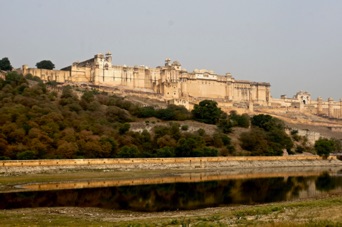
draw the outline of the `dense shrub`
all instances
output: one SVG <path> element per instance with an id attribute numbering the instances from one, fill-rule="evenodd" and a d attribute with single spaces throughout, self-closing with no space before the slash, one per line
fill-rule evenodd
<path id="1" fill-rule="evenodd" d="M 22 160 L 32 160 L 37 158 L 36 152 L 32 151 L 23 151 L 25 152 L 21 152 L 17 154 L 17 159 Z"/>
<path id="2" fill-rule="evenodd" d="M 318 155 L 324 157 L 322 158 L 327 158 L 330 154 L 330 153 L 334 151 L 335 147 L 335 145 L 334 141 L 326 138 L 319 138 L 315 143 L 314 147 Z"/>
<path id="3" fill-rule="evenodd" d="M 189 128 L 189 126 L 187 125 L 182 125 L 181 128 L 183 131 L 187 131 Z"/>
<path id="4" fill-rule="evenodd" d="M 264 155 L 268 156 L 273 155 L 282 155 L 285 148 L 289 153 L 292 153 L 293 142 L 289 136 L 285 132 L 284 123 L 280 120 L 269 115 L 260 114 L 252 117 L 251 121 L 252 125 L 252 128 L 250 132 L 246 132 L 241 134 L 240 138 L 241 146 L 244 150 L 250 151 L 251 155 Z"/>
<path id="5" fill-rule="evenodd" d="M 156 156 L 159 157 L 174 157 L 175 155 L 175 149 L 172 147 L 164 146 L 166 147 L 164 147 L 157 149 Z"/>
<path id="6" fill-rule="evenodd" d="M 195 104 L 193 109 L 191 112 L 194 120 L 198 120 L 197 121 L 209 124 L 216 124 L 219 120 L 222 113 L 223 113 L 221 109 L 217 106 L 217 102 L 210 100 L 204 100 L 199 103 L 200 104 Z"/>
<path id="7" fill-rule="evenodd" d="M 126 146 L 122 147 L 118 153 L 117 157 L 122 158 L 135 158 L 140 157 L 139 151 L 137 147 L 135 146 Z"/>

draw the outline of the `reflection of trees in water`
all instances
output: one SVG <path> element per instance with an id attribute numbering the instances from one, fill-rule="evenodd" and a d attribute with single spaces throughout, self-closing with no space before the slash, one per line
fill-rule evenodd
<path id="1" fill-rule="evenodd" d="M 298 197 L 300 192 L 305 190 L 306 191 L 308 190 L 311 182 L 315 180 L 316 177 L 288 177 L 287 181 L 291 181 L 293 185 L 291 190 L 288 194 L 289 197 Z"/>
<path id="2" fill-rule="evenodd" d="M 240 201 L 243 203 L 247 203 L 249 204 L 254 203 L 258 203 L 278 201 L 286 200 L 286 194 L 292 189 L 293 185 L 293 181 L 285 181 L 283 177 L 278 178 L 266 178 L 254 179 L 244 180 L 241 186 L 240 190 L 244 201 Z"/>
<path id="3" fill-rule="evenodd" d="M 342 185 L 342 181 L 340 177 L 334 177 L 330 176 L 328 172 L 324 172 L 318 177 L 315 183 L 316 187 L 317 190 L 322 191 L 329 191 L 336 188 L 337 186 Z"/>
<path id="4" fill-rule="evenodd" d="M 262 178 L 256 179 L 215 181 L 192 183 L 177 183 L 171 184 L 149 185 L 128 186 L 105 188 L 93 188 L 69 190 L 11 193 L 0 193 L 0 209 L 5 209 L 27 207 L 43 207 L 66 206 L 93 207 L 98 207 L 112 209 L 125 209 L 141 211 L 153 211 L 194 209 L 224 205 L 237 204 L 249 204 L 270 202 L 286 200 L 290 197 L 296 196 L 303 190 L 308 190 L 310 183 L 316 180 L 316 186 L 318 190 L 330 190 L 342 185 L 342 178 L 330 177 L 329 174 L 324 174 L 317 178 L 315 177 Z"/>
<path id="5" fill-rule="evenodd" d="M 136 210 L 143 210 L 142 207 L 150 211 L 172 210 L 183 209 L 193 209 L 211 206 L 216 206 L 225 201 L 222 200 L 232 201 L 226 197 L 229 194 L 224 192 L 229 190 L 230 184 L 228 184 L 216 181 L 211 182 L 189 183 L 165 184 L 161 185 L 138 186 L 139 192 L 133 196 L 131 193 L 130 202 L 130 208 Z M 126 187 L 120 187 L 122 190 L 126 190 Z M 141 196 L 143 194 L 146 196 Z"/>

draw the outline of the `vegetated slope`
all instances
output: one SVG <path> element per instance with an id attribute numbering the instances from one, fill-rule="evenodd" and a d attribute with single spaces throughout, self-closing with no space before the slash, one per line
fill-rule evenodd
<path id="1" fill-rule="evenodd" d="M 0 79 L 0 159 L 80 158 L 171 157 L 182 157 L 242 155 L 282 155 L 285 149 L 290 153 L 294 153 L 292 140 L 285 132 L 283 122 L 268 115 L 256 115 L 251 118 L 246 114 L 239 115 L 234 110 L 228 114 L 223 112 L 214 100 L 204 100 L 194 106 L 193 112 L 189 112 L 184 106 L 169 105 L 165 108 L 156 108 L 152 106 L 142 106 L 140 102 L 134 103 L 121 97 L 94 90 L 82 90 L 68 86 L 62 87 L 57 87 L 55 82 L 50 82 L 46 85 L 38 78 L 31 75 L 22 76 L 14 72 L 8 72 L 4 79 Z"/>
<path id="2" fill-rule="evenodd" d="M 301 112 L 297 111 L 276 111 L 274 110 L 272 111 L 264 109 L 261 109 L 257 112 L 264 114 L 268 114 L 278 118 L 284 121 L 287 127 L 294 128 L 311 131 L 312 132 L 317 132 L 321 134 L 321 136 L 325 137 L 338 139 L 342 139 L 342 132 L 334 131 L 331 130 L 331 127 L 342 127 L 342 121 L 338 119 L 331 119 L 322 117 L 314 114 Z"/>
<path id="3" fill-rule="evenodd" d="M 98 158 L 121 157 L 152 157 L 197 156 L 216 156 L 221 154 L 226 155 L 233 148 L 227 135 L 218 131 L 210 134 L 200 128 L 192 132 L 187 125 L 181 125 L 172 121 L 191 119 L 191 114 L 183 107 L 170 105 L 165 109 L 155 109 L 151 107 L 141 107 L 118 96 L 112 96 L 93 90 L 88 90 L 75 93 L 74 89 L 69 86 L 61 88 L 50 86 L 49 89 L 37 78 L 27 74 L 26 78 L 35 80 L 37 83 L 30 83 L 21 75 L 14 72 L 9 72 L 4 80 L 0 78 L 0 155 L 2 159 L 30 159 L 53 158 Z M 139 132 L 130 130 L 130 122 L 139 121 L 140 118 L 156 117 L 161 121 L 168 122 L 163 125 L 156 125 L 150 131 L 144 130 Z"/>

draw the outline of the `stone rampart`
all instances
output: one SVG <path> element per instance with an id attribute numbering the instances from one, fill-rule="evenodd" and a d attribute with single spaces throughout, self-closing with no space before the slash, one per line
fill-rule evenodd
<path id="1" fill-rule="evenodd" d="M 107 165 L 130 164 L 176 164 L 185 163 L 189 164 L 194 163 L 194 164 L 203 163 L 223 162 L 242 161 L 307 161 L 322 160 L 322 158 L 318 156 L 313 155 L 311 156 L 247 156 L 225 157 L 205 157 L 183 158 L 129 158 L 107 159 L 67 159 L 35 160 L 4 160 L 0 161 L 0 166 L 4 167 L 33 166 L 61 166 L 70 165 L 74 166 L 93 165 Z M 335 159 L 337 158 L 331 155 L 330 159 Z"/>
<path id="2" fill-rule="evenodd" d="M 100 169 L 135 170 L 140 169 L 163 170 L 182 169 L 186 170 L 197 169 L 227 169 L 260 168 L 296 167 L 304 167 L 337 166 L 341 166 L 342 162 L 334 156 L 329 157 L 329 159 L 325 160 L 318 156 L 313 155 L 311 156 L 278 156 L 256 157 L 245 156 L 235 157 L 207 157 L 185 158 L 149 158 L 105 159 L 71 159 L 49 160 L 10 160 L 0 161 L 0 174 L 7 174 L 9 175 L 19 173 L 53 172 L 61 170 L 90 169 Z"/>

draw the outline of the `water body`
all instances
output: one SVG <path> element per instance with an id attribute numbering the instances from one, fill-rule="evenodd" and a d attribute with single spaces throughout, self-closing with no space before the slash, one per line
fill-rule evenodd
<path id="1" fill-rule="evenodd" d="M 110 209 L 152 212 L 176 210 L 190 210 L 209 207 L 226 206 L 244 204 L 256 204 L 294 200 L 300 198 L 319 196 L 326 193 L 337 192 L 342 192 L 342 175 L 337 174 L 331 175 L 325 172 L 317 176 L 295 176 L 259 178 L 235 179 L 182 183 L 169 183 L 125 186 L 88 188 L 53 190 L 43 190 L 18 192 L 0 193 L 0 209 L 28 208 L 39 207 L 61 207 L 65 206 L 80 207 L 93 207 Z"/>

